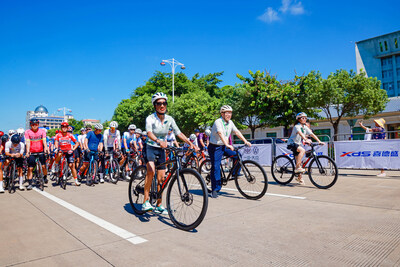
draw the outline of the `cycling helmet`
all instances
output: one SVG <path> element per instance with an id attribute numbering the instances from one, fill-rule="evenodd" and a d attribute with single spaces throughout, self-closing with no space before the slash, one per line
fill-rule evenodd
<path id="1" fill-rule="evenodd" d="M 142 134 L 142 136 L 147 136 L 147 132 L 145 131 L 143 131 Z"/>
<path id="2" fill-rule="evenodd" d="M 6 134 L 5 134 L 1 137 L 1 140 L 4 144 L 5 143 L 9 140 L 9 136 Z"/>
<path id="3" fill-rule="evenodd" d="M 35 124 L 39 124 L 39 120 L 37 118 L 33 118 L 31 119 L 30 120 L 30 125 Z"/>
<path id="4" fill-rule="evenodd" d="M 196 139 L 196 135 L 195 134 L 191 134 L 189 138 L 192 142 L 193 141 Z"/>
<path id="5" fill-rule="evenodd" d="M 11 138 L 11 142 L 14 144 L 19 144 L 20 142 L 20 136 L 18 135 L 13 135 Z"/>
<path id="6" fill-rule="evenodd" d="M 96 123 L 94 126 L 95 129 L 98 130 L 102 130 L 103 129 L 103 125 L 99 123 Z"/>
<path id="7" fill-rule="evenodd" d="M 210 129 L 206 129 L 205 132 L 206 135 L 209 136 L 211 135 L 211 130 Z"/>
<path id="8" fill-rule="evenodd" d="M 18 128 L 17 131 L 18 134 L 22 135 L 24 133 L 24 129 L 22 128 Z"/>
<path id="9" fill-rule="evenodd" d="M 62 122 L 61 125 L 61 127 L 68 127 L 69 126 L 68 122 Z"/>
<path id="10" fill-rule="evenodd" d="M 130 126 L 129 124 L 128 130 L 135 130 L 136 129 L 136 125 L 132 124 Z"/>
<path id="11" fill-rule="evenodd" d="M 301 112 L 296 115 L 296 120 L 297 120 L 301 117 L 307 117 L 307 114 L 303 112 Z"/>
<path id="12" fill-rule="evenodd" d="M 112 121 L 111 123 L 110 121 L 109 127 L 112 128 L 118 128 L 118 123 L 116 121 Z"/>
<path id="13" fill-rule="evenodd" d="M 10 131 L 9 129 L 8 135 L 11 136 L 15 134 L 17 132 L 15 130 L 11 129 Z"/>
<path id="14" fill-rule="evenodd" d="M 136 129 L 135 133 L 141 135 L 142 134 L 142 130 L 138 128 L 139 129 Z"/>
<path id="15" fill-rule="evenodd" d="M 160 99 L 165 99 L 167 102 L 168 98 L 167 95 L 162 92 L 159 92 L 155 93 L 152 97 L 152 104 L 154 105 L 157 100 Z"/>
<path id="16" fill-rule="evenodd" d="M 4 134 L 4 132 L 2 131 L 0 131 L 0 136 L 1 138 Z"/>
<path id="17" fill-rule="evenodd" d="M 220 110 L 220 113 L 228 111 L 231 111 L 232 113 L 233 110 L 231 106 L 227 105 L 223 105 Z"/>
<path id="18" fill-rule="evenodd" d="M 85 129 L 84 127 L 80 129 L 80 132 L 86 131 L 86 127 Z"/>
<path id="19" fill-rule="evenodd" d="M 74 129 L 74 127 L 73 126 L 69 126 L 68 128 L 68 132 L 71 132 L 72 133 Z"/>

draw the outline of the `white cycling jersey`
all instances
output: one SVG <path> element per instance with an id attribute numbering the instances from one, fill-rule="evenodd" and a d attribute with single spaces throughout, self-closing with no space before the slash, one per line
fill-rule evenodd
<path id="1" fill-rule="evenodd" d="M 156 114 L 157 113 L 153 113 L 146 118 L 146 131 L 148 132 L 152 132 L 158 139 L 162 140 L 166 140 L 166 137 L 170 128 L 172 128 L 175 134 L 179 135 L 181 132 L 177 125 L 176 124 L 175 120 L 170 116 L 169 115 L 165 115 L 164 120 L 162 123 Z M 153 141 L 149 138 L 148 137 L 146 141 L 148 145 L 156 147 L 160 147 L 157 143 Z"/>
<path id="2" fill-rule="evenodd" d="M 116 142 L 118 143 L 119 150 L 121 147 L 121 139 L 120 132 L 119 130 L 115 130 L 115 132 L 113 133 L 109 130 L 111 129 L 108 129 L 104 131 L 104 135 L 103 136 L 104 140 L 104 144 L 106 144 L 107 148 L 112 148 L 115 141 Z"/>
<path id="3" fill-rule="evenodd" d="M 23 154 L 25 150 L 25 144 L 21 142 L 19 144 L 15 145 L 10 141 L 7 141 L 5 145 L 5 152 L 9 153 L 14 154 L 18 153 Z"/>

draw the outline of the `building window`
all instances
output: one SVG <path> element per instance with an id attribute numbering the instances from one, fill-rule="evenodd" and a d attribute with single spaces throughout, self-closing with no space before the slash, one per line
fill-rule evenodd
<path id="1" fill-rule="evenodd" d="M 238 137 L 235 135 L 233 135 L 233 144 L 243 144 L 243 141 Z M 249 134 L 243 134 L 244 137 L 248 140 L 249 140 L 251 135 Z"/>
<path id="2" fill-rule="evenodd" d="M 276 138 L 277 137 L 277 133 L 275 132 L 268 132 L 267 134 L 266 132 L 266 137 L 275 137 Z"/>
<path id="3" fill-rule="evenodd" d="M 396 49 L 398 48 L 398 40 L 396 37 L 394 40 L 394 44 Z"/>
<path id="4" fill-rule="evenodd" d="M 387 41 L 384 41 L 385 51 L 389 50 L 388 49 Z"/>
<path id="5" fill-rule="evenodd" d="M 383 52 L 383 49 L 382 42 L 379 42 L 380 50 L 380 52 Z"/>
<path id="6" fill-rule="evenodd" d="M 313 131 L 315 135 L 317 135 L 320 140 L 324 142 L 328 142 L 330 140 L 331 134 L 331 129 L 317 129 Z"/>
<path id="7" fill-rule="evenodd" d="M 400 57 L 398 54 L 395 58 L 396 61 L 396 65 L 400 67 Z"/>

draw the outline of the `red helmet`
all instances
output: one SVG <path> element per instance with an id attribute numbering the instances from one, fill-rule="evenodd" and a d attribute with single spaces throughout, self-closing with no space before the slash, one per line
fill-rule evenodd
<path id="1" fill-rule="evenodd" d="M 61 127 L 68 127 L 69 126 L 68 122 L 62 122 L 61 125 Z"/>
<path id="2" fill-rule="evenodd" d="M 55 134 L 58 134 L 59 132 L 59 130 L 57 130 L 56 129 Z"/>
<path id="3" fill-rule="evenodd" d="M 4 135 L 4 132 L 2 131 L 0 131 L 0 137 Z"/>

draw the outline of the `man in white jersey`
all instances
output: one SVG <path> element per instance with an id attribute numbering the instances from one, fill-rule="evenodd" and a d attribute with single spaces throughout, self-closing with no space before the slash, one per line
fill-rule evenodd
<path id="1" fill-rule="evenodd" d="M 221 117 L 216 120 L 213 125 L 211 130 L 211 134 L 210 143 L 208 149 L 212 166 L 210 174 L 212 189 L 211 197 L 216 198 L 218 197 L 218 193 L 221 189 L 221 170 L 220 166 L 223 155 L 228 156 L 232 156 L 235 161 L 238 153 L 234 151 L 234 147 L 230 145 L 228 139 L 233 131 L 247 146 L 251 146 L 251 145 L 236 127 L 232 121 L 232 113 L 233 109 L 228 105 L 223 105 L 220 110 Z"/>
<path id="2" fill-rule="evenodd" d="M 110 154 L 114 152 L 114 151 L 117 152 L 121 150 L 121 138 L 120 131 L 116 129 L 118 128 L 118 124 L 116 121 L 112 121 L 109 125 L 110 129 L 105 130 L 103 135 L 104 141 L 104 148 L 106 155 L 106 157 Z M 124 163 L 124 157 L 121 152 L 120 154 L 119 152 L 120 157 L 118 158 L 120 166 Z M 100 182 L 103 184 L 104 180 L 102 176 L 100 172 Z M 103 174 L 104 172 L 104 158 L 103 156 L 102 164 Z"/>
<path id="3" fill-rule="evenodd" d="M 19 178 L 19 188 L 21 191 L 24 190 L 23 183 L 23 169 L 22 171 L 23 163 L 23 156 L 25 149 L 25 144 L 20 141 L 21 140 L 19 135 L 18 134 L 14 134 L 8 142 L 6 142 L 5 147 L 5 156 L 10 157 L 5 160 L 5 166 L 8 166 L 11 160 L 11 158 L 14 158 L 16 163 L 18 176 Z M 3 185 L 3 181 L 0 181 L 0 193 L 4 192 Z"/>

